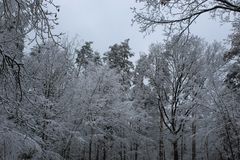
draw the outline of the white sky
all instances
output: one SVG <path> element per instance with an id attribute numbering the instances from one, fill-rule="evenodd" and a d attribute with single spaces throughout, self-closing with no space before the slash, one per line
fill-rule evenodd
<path id="1" fill-rule="evenodd" d="M 131 26 L 131 20 L 133 15 L 129 7 L 133 7 L 136 5 L 135 0 L 55 0 L 55 4 L 56 3 L 62 7 L 59 14 L 59 25 L 55 31 L 59 31 L 64 32 L 71 37 L 73 37 L 77 34 L 81 40 L 94 42 L 94 49 L 102 53 L 108 50 L 109 46 L 122 41 L 130 37 L 130 47 L 138 58 L 139 52 L 147 52 L 150 44 L 154 42 L 161 42 L 164 36 L 160 26 L 157 31 L 146 37 L 144 37 L 144 34 L 139 32 L 138 24 Z M 191 32 L 201 37 L 210 42 L 214 40 L 222 41 L 222 40 L 227 38 L 227 36 L 230 32 L 230 25 L 225 23 L 222 27 L 217 21 L 211 20 L 206 16 L 199 19 L 197 24 L 193 25 Z"/>

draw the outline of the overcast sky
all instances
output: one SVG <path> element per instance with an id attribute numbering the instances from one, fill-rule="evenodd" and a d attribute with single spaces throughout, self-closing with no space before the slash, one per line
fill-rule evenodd
<path id="1" fill-rule="evenodd" d="M 133 27 L 131 24 L 131 20 L 133 16 L 130 8 L 137 4 L 135 4 L 135 0 L 55 0 L 55 4 L 56 3 L 62 7 L 59 14 L 59 21 L 60 25 L 57 27 L 57 31 L 66 32 L 70 37 L 74 37 L 77 34 L 80 40 L 89 41 L 94 41 L 94 46 L 93 44 L 94 49 L 102 53 L 108 50 L 109 46 L 115 43 L 118 43 L 130 37 L 130 46 L 137 56 L 139 55 L 139 52 L 147 52 L 150 44 L 154 42 L 161 42 L 164 37 L 163 33 L 160 28 L 155 32 L 145 37 L 143 33 L 140 33 L 136 23 Z M 221 41 L 227 38 L 227 36 L 230 32 L 230 25 L 224 24 L 226 25 L 221 26 L 217 21 L 211 20 L 206 16 L 199 18 L 198 23 L 193 26 L 191 31 L 196 34 L 208 41 L 218 40 Z"/>

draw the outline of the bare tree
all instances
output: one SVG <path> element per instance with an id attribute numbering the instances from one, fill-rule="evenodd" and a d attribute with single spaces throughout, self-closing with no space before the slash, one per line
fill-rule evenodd
<path id="1" fill-rule="evenodd" d="M 161 47 L 160 45 L 152 45 L 150 51 L 149 60 L 150 68 L 147 75 L 149 79 L 150 83 L 154 89 L 157 98 L 161 121 L 163 127 L 161 128 L 166 128 L 172 138 L 170 140 L 173 150 L 173 160 L 180 160 L 179 145 L 179 140 L 182 136 L 181 132 L 183 128 L 186 123 L 188 117 L 191 117 L 191 114 L 196 106 L 194 99 L 194 95 L 189 91 L 199 87 L 198 81 L 202 81 L 199 77 L 201 72 L 202 56 L 204 52 L 203 47 L 203 42 L 199 38 L 195 37 L 190 37 L 190 39 L 187 43 L 183 38 L 175 44 L 177 36 L 173 37 L 171 42 L 167 43 L 165 47 Z"/>
<path id="2" fill-rule="evenodd" d="M 140 30 L 143 32 L 148 31 L 146 32 L 151 32 L 159 25 L 163 25 L 168 33 L 175 32 L 173 31 L 178 31 L 182 32 L 189 31 L 189 28 L 194 21 L 200 16 L 208 12 L 212 17 L 219 17 L 222 21 L 226 22 L 230 22 L 232 18 L 239 16 L 240 10 L 239 0 L 230 0 L 232 1 L 224 0 L 166 0 L 136 0 L 137 3 L 141 3 L 144 7 L 140 9 L 134 8 L 133 9 L 134 16 L 133 21 L 140 24 Z"/>
<path id="3" fill-rule="evenodd" d="M 32 39 L 33 40 L 44 40 L 48 38 L 53 38 L 60 35 L 57 35 L 53 34 L 52 29 L 53 31 L 54 26 L 58 24 L 57 21 L 58 20 L 57 16 L 57 12 L 61 11 L 60 10 L 60 7 L 54 4 L 53 0 L 30 0 L 26 1 L 20 0 L 1 0 L 0 3 L 1 4 L 0 11 L 0 18 L 3 26 L 12 29 L 16 29 L 14 30 L 19 31 L 23 34 L 19 36 L 24 36 L 28 34 L 29 32 L 34 31 L 35 35 Z"/>
<path id="4" fill-rule="evenodd" d="M 31 42 L 36 41 L 37 45 L 39 42 L 45 42 L 46 39 L 51 39 L 55 42 L 55 38 L 60 36 L 60 34 L 58 35 L 53 34 L 52 30 L 53 30 L 55 25 L 57 25 L 57 13 L 59 10 L 59 6 L 55 5 L 52 0 L 30 0 L 26 1 L 20 0 L 1 0 L 0 3 L 0 51 L 1 55 L 0 59 L 3 64 L 10 65 L 17 65 L 19 69 L 21 64 L 22 52 L 24 45 L 24 39 L 31 31 L 31 37 L 27 37 Z"/>
<path id="5" fill-rule="evenodd" d="M 60 35 L 55 35 L 52 31 L 55 25 L 57 25 L 57 13 L 60 7 L 54 4 L 53 0 L 0 0 L 0 74 L 1 78 L 4 82 L 0 87 L 3 88 L 4 92 L 7 92 L 7 88 L 9 88 L 8 91 L 12 90 L 12 94 L 16 97 L 13 102 L 20 102 L 22 99 L 21 72 L 21 70 L 23 65 L 22 61 L 24 45 L 24 39 L 29 38 L 30 42 L 34 41 L 38 44 L 48 39 L 55 41 L 56 37 L 59 37 Z M 14 99 L 12 98 L 2 96 L 5 94 L 0 94 L 0 98 Z M 31 32 L 31 37 L 26 37 Z"/>

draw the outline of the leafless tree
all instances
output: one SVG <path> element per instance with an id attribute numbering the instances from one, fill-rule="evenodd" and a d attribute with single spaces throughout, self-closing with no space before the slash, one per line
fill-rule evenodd
<path id="1" fill-rule="evenodd" d="M 177 31 L 181 33 L 187 31 L 189 31 L 189 27 L 193 24 L 198 17 L 208 12 L 212 17 L 212 18 L 219 17 L 222 22 L 228 22 L 232 21 L 236 17 L 237 17 L 240 12 L 240 6 L 238 0 L 183 0 L 136 0 L 137 3 L 143 4 L 143 8 L 140 9 L 135 7 L 133 10 L 134 15 L 133 22 L 137 22 L 140 26 L 140 30 L 143 32 L 151 32 L 159 25 L 163 25 L 169 34 L 173 32 Z"/>

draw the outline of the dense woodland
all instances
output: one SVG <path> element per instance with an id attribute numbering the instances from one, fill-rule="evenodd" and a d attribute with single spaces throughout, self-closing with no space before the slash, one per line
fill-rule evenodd
<path id="1" fill-rule="evenodd" d="M 147 14 L 138 12 L 137 8 L 133 9 L 134 21 L 140 24 L 143 31 L 154 29 L 157 24 L 170 25 L 167 41 L 150 45 L 147 53 L 141 55 L 137 62 L 133 63 L 130 59 L 134 55 L 129 44 L 130 39 L 111 45 L 105 53 L 98 53 L 92 46 L 93 42 L 87 41 L 82 44 L 51 32 L 57 23 L 59 7 L 50 0 L 43 1 L 31 0 L 0 0 L 0 160 L 7 160 L 168 160 L 240 160 L 240 154 L 240 21 L 238 20 L 239 0 L 233 1 L 217 0 L 216 5 L 231 17 L 230 13 L 234 12 L 233 31 L 229 35 L 229 46 L 224 45 L 220 42 L 208 43 L 201 38 L 188 32 L 189 27 L 196 18 L 198 11 L 194 11 L 197 7 L 190 1 L 184 5 L 178 1 L 174 2 L 172 6 L 176 4 L 191 8 L 188 13 L 193 16 L 183 15 L 182 19 L 171 21 L 156 20 L 160 6 L 167 7 L 171 1 L 160 1 L 142 0 L 136 2 L 145 4 Z M 212 5 L 209 1 L 195 2 L 202 12 L 201 3 L 206 8 L 205 2 Z M 35 45 L 30 49 L 24 50 L 28 45 L 29 41 Z M 48 8 L 56 8 L 53 12 Z M 217 13 L 211 13 L 218 17 Z M 208 12 L 207 7 L 204 11 Z"/>

